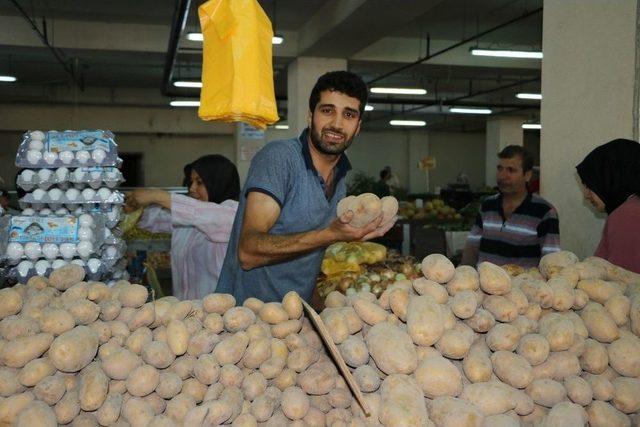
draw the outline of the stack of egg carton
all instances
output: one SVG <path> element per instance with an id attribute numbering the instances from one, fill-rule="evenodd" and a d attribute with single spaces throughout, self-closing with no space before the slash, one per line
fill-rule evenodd
<path id="1" fill-rule="evenodd" d="M 31 131 L 24 134 L 16 156 L 16 164 L 21 170 L 17 178 L 16 185 L 26 191 L 26 195 L 20 199 L 21 215 L 12 217 L 0 229 L 8 230 L 8 238 L 3 240 L 0 232 L 0 256 L 4 252 L 4 261 L 7 266 L 7 275 L 19 281 L 23 281 L 36 274 L 43 275 L 69 263 L 75 263 L 85 268 L 89 280 L 111 281 L 127 278 L 125 254 L 126 246 L 117 225 L 122 216 L 123 194 L 116 189 L 123 181 L 114 135 L 111 131 L 91 130 L 87 131 Z"/>

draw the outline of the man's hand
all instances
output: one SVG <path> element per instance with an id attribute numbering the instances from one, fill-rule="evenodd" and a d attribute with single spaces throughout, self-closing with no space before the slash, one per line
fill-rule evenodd
<path id="1" fill-rule="evenodd" d="M 335 219 L 328 227 L 329 231 L 335 236 L 336 241 L 364 241 L 379 237 L 385 234 L 396 222 L 396 218 L 383 225 L 381 223 L 383 218 L 382 214 L 363 227 L 357 228 L 349 224 L 353 217 L 353 211 L 347 211 L 342 216 Z"/>
<path id="2" fill-rule="evenodd" d="M 166 208 L 167 201 L 170 208 L 170 195 L 165 191 L 158 189 L 138 189 L 126 194 L 125 199 L 125 212 L 130 212 L 142 208 L 144 208 L 152 204 L 158 204 Z"/>

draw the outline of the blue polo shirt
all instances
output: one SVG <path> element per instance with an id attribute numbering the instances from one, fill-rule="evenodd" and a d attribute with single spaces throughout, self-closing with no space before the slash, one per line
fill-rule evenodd
<path id="1" fill-rule="evenodd" d="M 275 235 L 283 235 L 310 231 L 325 228 L 336 216 L 336 203 L 346 195 L 345 177 L 351 166 L 346 155 L 342 154 L 336 166 L 333 193 L 329 198 L 325 195 L 325 182 L 313 165 L 307 141 L 308 128 L 298 138 L 270 142 L 256 154 L 252 161 L 241 197 L 216 292 L 233 294 L 238 304 L 242 304 L 248 297 L 254 297 L 266 302 L 281 301 L 284 295 L 291 290 L 296 291 L 305 300 L 310 301 L 320 268 L 325 248 L 321 248 L 289 260 L 248 270 L 241 269 L 238 254 L 238 249 L 247 196 L 251 192 L 256 191 L 269 195 L 280 205 L 281 213 L 269 233 Z"/>

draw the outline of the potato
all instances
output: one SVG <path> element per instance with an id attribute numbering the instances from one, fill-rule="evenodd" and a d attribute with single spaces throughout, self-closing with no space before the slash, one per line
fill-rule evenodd
<path id="1" fill-rule="evenodd" d="M 175 356 L 180 356 L 186 353 L 190 337 L 186 324 L 180 320 L 171 320 L 167 325 L 167 343 Z"/>
<path id="2" fill-rule="evenodd" d="M 333 366 L 324 362 L 318 362 L 308 368 L 308 369 L 297 376 L 297 383 L 307 394 L 314 395 L 323 395 L 329 393 L 335 386 L 337 374 Z"/>
<path id="3" fill-rule="evenodd" d="M 408 289 L 393 289 L 389 294 L 389 302 L 392 313 L 396 315 L 400 319 L 404 322 L 406 322 L 406 319 L 409 302 L 410 295 Z"/>
<path id="4" fill-rule="evenodd" d="M 123 402 L 121 413 L 121 416 L 133 427 L 143 427 L 149 425 L 153 419 L 155 415 L 150 405 L 141 398 L 137 397 L 132 397 Z"/>
<path id="5" fill-rule="evenodd" d="M 127 390 L 132 396 L 143 397 L 153 392 L 159 384 L 160 378 L 160 373 L 155 367 L 148 365 L 141 365 L 132 371 L 126 381 Z"/>
<path id="6" fill-rule="evenodd" d="M 276 338 L 284 339 L 291 334 L 296 334 L 301 330 L 302 326 L 302 322 L 298 319 L 294 319 L 282 322 L 271 327 L 271 335 Z"/>
<path id="7" fill-rule="evenodd" d="M 163 320 L 163 324 L 166 325 L 172 320 L 185 320 L 192 313 L 194 309 L 193 305 L 191 301 L 180 301 L 170 306 Z"/>
<path id="8" fill-rule="evenodd" d="M 60 376 L 50 376 L 45 378 L 44 378 L 34 387 L 33 391 L 37 399 L 42 401 L 51 406 L 56 404 L 66 392 L 64 381 Z"/>
<path id="9" fill-rule="evenodd" d="M 411 374 L 417 366 L 417 355 L 410 336 L 399 328 L 390 324 L 384 322 L 374 325 L 366 335 L 365 340 L 371 356 L 379 368 L 387 374 L 400 373 Z M 412 310 L 410 305 L 408 322 L 411 322 Z M 412 302 L 418 299 L 424 297 L 416 297 Z M 409 329 L 411 330 L 411 323 L 409 323 Z"/>
<path id="10" fill-rule="evenodd" d="M 183 385 L 182 380 L 176 373 L 172 372 L 161 372 L 160 375 L 158 384 L 155 391 L 159 396 L 165 399 L 170 399 L 177 395 L 181 390 Z"/>
<path id="11" fill-rule="evenodd" d="M 577 287 L 587 293 L 589 299 L 603 305 L 613 296 L 617 294 L 621 294 L 622 290 L 618 284 L 598 279 L 586 279 L 579 281 Z"/>
<path id="12" fill-rule="evenodd" d="M 368 301 L 362 298 L 356 298 L 353 302 L 353 308 L 361 319 L 365 322 L 370 325 L 374 325 L 378 323 L 382 322 L 386 320 L 388 316 L 388 312 L 380 307 L 376 304 Z"/>
<path id="13" fill-rule="evenodd" d="M 349 337 L 349 329 L 346 317 L 340 309 L 327 309 L 322 312 L 320 316 L 330 334 L 333 341 L 337 346 Z M 286 313 L 283 309 L 282 313 Z"/>
<path id="14" fill-rule="evenodd" d="M 636 377 L 640 376 L 640 359 L 637 358 L 640 353 L 640 339 L 633 337 L 625 337 L 617 340 L 610 344 L 607 350 L 609 359 L 609 363 L 612 368 L 620 374 L 629 377 Z"/>
<path id="15" fill-rule="evenodd" d="M 486 341 L 487 345 L 491 350 L 496 351 L 502 350 L 509 351 L 514 351 L 518 344 L 520 337 L 520 333 L 516 327 L 508 324 L 497 324 L 486 334 Z"/>
<path id="16" fill-rule="evenodd" d="M 631 426 L 631 422 L 628 416 L 616 409 L 608 403 L 599 400 L 595 400 L 586 409 L 588 416 L 589 426 L 596 427 Z"/>
<path id="17" fill-rule="evenodd" d="M 109 380 L 99 365 L 93 364 L 83 370 L 80 376 L 80 380 L 78 392 L 81 409 L 85 411 L 94 411 L 101 407 L 105 399 L 106 399 L 109 388 Z"/>
<path id="18" fill-rule="evenodd" d="M 357 196 L 353 199 L 346 200 L 339 205 L 337 211 L 338 218 L 340 217 L 348 211 L 353 212 L 353 216 L 349 224 L 357 228 L 362 228 L 380 216 L 382 212 L 382 202 L 375 194 L 369 193 L 364 193 Z"/>
<path id="19" fill-rule="evenodd" d="M 15 369 L 0 366 L 0 397 L 7 397 L 16 394 L 21 393 L 26 388 L 18 381 L 17 370 Z"/>
<path id="20" fill-rule="evenodd" d="M 442 304 L 448 303 L 449 296 L 445 288 L 441 284 L 431 280 L 429 280 L 424 277 L 420 277 L 412 280 L 412 286 L 418 295 L 426 295 L 432 297 L 437 303 Z"/>
<path id="21" fill-rule="evenodd" d="M 57 427 L 57 422 L 56 417 L 54 412 L 48 405 L 43 402 L 36 401 L 28 405 L 24 410 L 20 412 L 17 418 L 16 427 Z"/>
<path id="22" fill-rule="evenodd" d="M 612 402 L 615 408 L 624 413 L 629 414 L 637 412 L 640 408 L 640 380 L 636 378 L 618 377 L 612 380 L 612 382 L 614 389 L 613 401 Z"/>
<path id="23" fill-rule="evenodd" d="M 90 328 L 86 326 L 77 326 L 71 330 L 65 332 L 56 338 L 51 345 L 48 353 L 49 357 L 58 370 L 65 372 L 76 372 L 88 365 L 93 359 L 97 352 L 99 342 L 98 335 Z"/>
<path id="24" fill-rule="evenodd" d="M 141 285 L 137 284 L 132 284 L 120 290 L 118 295 L 118 299 L 121 303 L 123 307 L 129 307 L 136 308 L 140 307 L 147 302 L 148 296 L 148 292 L 147 288 Z"/>
<path id="25" fill-rule="evenodd" d="M 560 381 L 569 376 L 578 375 L 581 371 L 579 362 L 577 356 L 567 351 L 560 352 L 552 352 L 544 363 L 534 367 L 534 377 L 539 378 L 551 378 Z M 546 373 L 541 376 L 540 373 Z M 550 377 L 546 375 L 551 375 Z"/>
<path id="26" fill-rule="evenodd" d="M 501 322 L 510 322 L 516 319 L 518 315 L 518 310 L 516 305 L 505 297 L 496 295 L 488 295 L 483 301 L 483 307 L 489 311 L 493 315 L 495 319 Z"/>
<path id="27" fill-rule="evenodd" d="M 394 374 L 386 377 L 381 386 L 381 393 L 382 403 L 379 416 L 380 422 L 384 425 L 404 425 L 409 426 L 426 425 L 428 421 L 428 417 L 426 405 L 420 389 L 418 385 L 414 379 L 406 375 L 398 374 Z"/>
<path id="28" fill-rule="evenodd" d="M 407 330 L 411 338 L 416 345 L 429 346 L 438 341 L 444 332 L 443 312 L 440 305 L 428 296 L 424 295 L 412 298 L 409 304 L 407 315 Z"/>
<path id="29" fill-rule="evenodd" d="M 593 392 L 589 383 L 584 379 L 578 376 L 570 376 L 565 378 L 563 384 L 570 400 L 582 406 L 587 406 L 593 399 Z"/>
<path id="30" fill-rule="evenodd" d="M 27 391 L 23 393 L 14 395 L 6 398 L 0 401 L 0 422 L 4 425 L 14 425 L 18 415 L 22 411 L 33 403 L 34 397 L 32 393 Z"/>
<path id="31" fill-rule="evenodd" d="M 289 291 L 284 297 L 282 302 L 282 306 L 288 314 L 290 319 L 292 320 L 301 318 L 303 314 L 303 306 L 302 301 L 298 293 L 294 291 Z"/>
<path id="32" fill-rule="evenodd" d="M 53 335 L 48 333 L 41 333 L 29 336 L 17 338 L 4 344 L 1 350 L 0 357 L 0 362 L 8 367 L 16 368 L 20 368 L 24 366 L 30 361 L 39 357 L 49 348 L 53 340 Z"/>
<path id="33" fill-rule="evenodd" d="M 55 373 L 56 369 L 48 357 L 41 358 L 35 359 L 27 363 L 20 371 L 16 379 L 23 385 L 29 387 L 35 386 L 39 381 L 46 377 Z"/>
<path id="34" fill-rule="evenodd" d="M 456 268 L 453 278 L 446 284 L 446 289 L 451 296 L 455 296 L 459 292 L 466 290 L 474 291 L 479 288 L 479 275 L 475 268 L 463 265 Z"/>
<path id="35" fill-rule="evenodd" d="M 615 294 L 606 301 L 604 306 L 610 316 L 618 326 L 622 326 L 628 322 L 631 304 L 629 298 L 621 294 Z"/>
<path id="36" fill-rule="evenodd" d="M 462 377 L 460 372 L 453 363 L 441 356 L 432 356 L 426 358 L 421 361 L 415 371 L 414 376 L 425 397 L 432 399 L 442 396 L 458 396 L 462 390 Z"/>
<path id="37" fill-rule="evenodd" d="M 551 408 L 555 405 L 566 399 L 566 391 L 562 383 L 551 379 L 534 379 L 526 389 L 526 393 L 530 396 L 536 404 Z"/>
<path id="38" fill-rule="evenodd" d="M 338 291 L 331 291 L 325 298 L 325 308 L 337 308 L 346 306 L 347 302 L 345 295 Z"/>
<path id="39" fill-rule="evenodd" d="M 543 363 L 548 357 L 550 350 L 549 342 L 542 335 L 534 334 L 528 334 L 521 338 L 516 351 L 519 355 L 523 357 L 533 366 Z"/>
<path id="40" fill-rule="evenodd" d="M 598 341 L 591 339 L 587 339 L 585 342 L 585 349 L 580 357 L 580 364 L 582 369 L 587 372 L 594 374 L 600 374 L 605 371 L 609 363 L 609 356 L 606 347 Z"/>
<path id="41" fill-rule="evenodd" d="M 543 256 L 540 261 L 539 266 L 538 265 L 541 274 L 548 278 L 554 275 L 560 273 L 565 267 L 573 265 L 577 263 L 578 259 L 576 255 L 568 251 L 558 251 Z"/>
<path id="42" fill-rule="evenodd" d="M 197 360 L 195 357 L 187 354 L 176 358 L 167 369 L 172 372 L 175 372 L 181 379 L 185 380 L 192 376 Z"/>
<path id="43" fill-rule="evenodd" d="M 516 402 L 512 396 L 512 388 L 505 386 L 504 384 L 492 382 L 483 382 L 481 383 L 476 383 L 465 386 L 460 397 L 480 409 L 485 416 L 496 415 L 506 412 L 516 407 Z"/>
<path id="44" fill-rule="evenodd" d="M 140 355 L 144 347 L 153 341 L 153 332 L 147 327 L 142 327 L 132 332 L 130 336 L 126 340 L 126 347 L 134 353 Z"/>
<path id="45" fill-rule="evenodd" d="M 189 378 L 183 381 L 183 386 L 181 392 L 183 394 L 189 396 L 194 400 L 196 404 L 201 403 L 209 387 L 199 382 L 196 378 Z"/>
<path id="46" fill-rule="evenodd" d="M 127 323 L 131 331 L 135 331 L 137 329 L 141 327 L 148 326 L 154 323 L 155 319 L 155 305 L 152 301 L 144 304 L 136 311 L 132 317 Z"/>
<path id="47" fill-rule="evenodd" d="M 366 364 L 369 360 L 369 352 L 365 343 L 360 337 L 355 336 L 351 336 L 339 346 L 339 350 L 346 363 L 350 366 L 356 368 Z"/>
<path id="48" fill-rule="evenodd" d="M 541 333 L 543 333 L 548 342 L 551 351 L 561 351 L 568 350 L 574 343 L 574 327 L 572 322 L 567 319 L 560 318 L 552 323 L 546 329 L 541 328 Z"/>
<path id="49" fill-rule="evenodd" d="M 253 400 L 251 404 L 250 411 L 255 418 L 258 422 L 264 422 L 271 418 L 275 409 L 278 407 L 280 398 L 280 392 L 278 389 L 278 394 L 274 395 L 274 394 L 267 391 Z M 270 389 L 274 389 L 272 386 Z"/>
<path id="50" fill-rule="evenodd" d="M 480 288 L 486 293 L 492 295 L 505 295 L 511 291 L 511 278 L 502 268 L 489 262 L 481 262 L 477 268 L 479 276 Z"/>
<path id="51" fill-rule="evenodd" d="M 609 379 L 604 375 L 596 375 L 587 373 L 583 373 L 582 376 L 589 384 L 593 392 L 593 396 L 594 400 L 608 401 L 612 399 L 614 394 L 614 389 L 613 385 Z"/>
<path id="52" fill-rule="evenodd" d="M 608 314 L 602 305 L 593 302 L 587 304 L 580 315 L 588 331 L 590 337 L 604 343 L 609 343 L 615 340 L 619 337 L 619 331 L 617 326 L 613 320 Z"/>
<path id="53" fill-rule="evenodd" d="M 475 332 L 482 333 L 486 332 L 493 328 L 496 322 L 495 319 L 491 313 L 483 308 L 477 308 L 474 315 L 464 321 L 465 324 L 472 328 Z"/>
<path id="54" fill-rule="evenodd" d="M 553 427 L 576 426 L 585 425 L 588 418 L 586 411 L 579 405 L 568 402 L 561 402 L 554 406 L 550 411 L 545 419 L 544 426 Z"/>
<path id="55" fill-rule="evenodd" d="M 506 351 L 498 351 L 491 356 L 491 360 L 494 372 L 499 379 L 515 388 L 526 388 L 533 380 L 533 374 L 531 366 L 525 357 Z"/>
<path id="56" fill-rule="evenodd" d="M 50 285 L 59 290 L 65 290 L 84 279 L 85 275 L 85 271 L 83 267 L 73 264 L 69 264 L 53 271 L 49 277 L 49 281 Z"/>
<path id="57" fill-rule="evenodd" d="M 266 322 L 273 325 L 284 321 L 289 320 L 289 315 L 284 309 L 281 303 L 274 302 L 264 303 L 258 314 L 261 319 Z"/>
<path id="58" fill-rule="evenodd" d="M 447 257 L 441 254 L 431 254 L 424 258 L 421 264 L 421 268 L 424 275 L 427 279 L 432 280 L 438 283 L 447 283 L 452 279 L 455 273 L 455 267 Z"/>
<path id="59" fill-rule="evenodd" d="M 441 352 L 442 355 L 451 359 L 463 359 L 467 354 L 474 338 L 474 333 L 470 328 L 462 323 L 457 323 L 452 329 L 446 330 L 436 344 L 436 349 Z"/>
<path id="60" fill-rule="evenodd" d="M 246 333 L 242 332 L 237 333 L 224 339 L 214 347 L 214 355 L 215 357 L 221 365 L 230 364 L 234 364 L 241 360 L 249 343 L 249 339 Z"/>
<path id="61" fill-rule="evenodd" d="M 318 359 L 319 354 L 315 350 L 310 347 L 302 347 L 292 350 L 287 358 L 286 363 L 287 367 L 297 372 L 301 372 L 307 369 L 311 364 L 315 363 Z M 341 343 L 340 348 L 342 348 L 346 342 L 342 344 Z M 355 340 L 355 337 L 350 337 L 349 339 Z M 368 359 L 368 351 L 367 353 L 367 361 Z M 366 351 L 366 345 L 365 348 Z"/>
<path id="62" fill-rule="evenodd" d="M 291 420 L 298 420 L 304 418 L 308 411 L 310 406 L 309 398 L 301 388 L 296 386 L 292 386 L 283 390 L 281 404 L 283 413 Z"/>
<path id="63" fill-rule="evenodd" d="M 462 399 L 446 396 L 434 399 L 428 403 L 428 408 L 430 419 L 438 426 L 451 426 L 482 427 L 485 419 L 484 415 L 477 407 Z"/>
<path id="64" fill-rule="evenodd" d="M 99 302 L 100 313 L 99 318 L 104 321 L 111 321 L 116 319 L 119 315 L 122 307 L 120 302 L 117 300 L 104 300 Z"/>
<path id="65" fill-rule="evenodd" d="M 175 354 L 171 350 L 167 344 L 163 342 L 153 341 L 144 348 L 141 355 L 143 361 L 148 364 L 159 369 L 163 369 L 172 364 L 175 359 Z"/>
<path id="66" fill-rule="evenodd" d="M 264 393 L 267 387 L 267 381 L 263 375 L 259 372 L 253 372 L 245 377 L 242 383 L 242 391 L 245 399 L 250 402 L 260 395 Z"/>
<path id="67" fill-rule="evenodd" d="M 248 308 L 240 306 L 230 308 L 224 313 L 223 318 L 224 326 L 227 331 L 232 332 L 237 332 L 245 329 L 254 323 L 256 317 L 255 313 Z"/>
<path id="68" fill-rule="evenodd" d="M 130 372 L 142 363 L 138 356 L 127 349 L 121 349 L 109 355 L 102 360 L 102 368 L 109 378 L 119 380 L 124 380 L 129 376 Z"/>
<path id="69" fill-rule="evenodd" d="M 457 293 L 453 298 L 451 302 L 451 309 L 456 317 L 463 319 L 467 319 L 471 317 L 475 314 L 477 307 L 478 303 L 474 292 L 469 290 L 465 290 Z"/>
<path id="70" fill-rule="evenodd" d="M 190 337 L 187 349 L 187 354 L 196 357 L 203 354 L 211 353 L 216 344 L 220 341 L 220 337 L 213 332 L 207 329 L 201 329 Z"/>
<path id="71" fill-rule="evenodd" d="M 231 364 L 226 364 L 221 367 L 219 380 L 218 381 L 226 387 L 233 387 L 231 386 L 241 387 L 243 380 L 244 380 L 243 373 L 240 368 L 235 365 Z"/>
<path id="72" fill-rule="evenodd" d="M 65 393 L 63 397 L 58 401 L 54 407 L 54 411 L 58 424 L 68 424 L 77 417 L 81 410 L 78 393 L 76 390 L 72 390 Z"/>
<path id="73" fill-rule="evenodd" d="M 114 424 L 117 420 L 119 418 L 123 402 L 123 398 L 121 394 L 109 393 L 101 407 L 97 410 L 95 414 L 97 420 L 99 424 L 105 426 Z"/>
<path id="74" fill-rule="evenodd" d="M 573 310 L 579 310 L 583 308 L 589 302 L 589 298 L 587 294 L 583 290 L 579 289 L 574 289 L 574 304 L 572 307 Z"/>

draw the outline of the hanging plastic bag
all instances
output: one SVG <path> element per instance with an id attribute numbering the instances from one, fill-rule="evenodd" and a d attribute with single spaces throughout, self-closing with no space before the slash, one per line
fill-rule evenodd
<path id="1" fill-rule="evenodd" d="M 261 129 L 279 120 L 273 86 L 272 51 L 272 39 L 273 33 L 270 21 L 256 0 L 210 0 L 199 7 L 198 11 L 203 38 L 203 49 L 202 88 L 198 115 L 204 120 L 219 120 L 229 122 L 242 121 Z"/>

